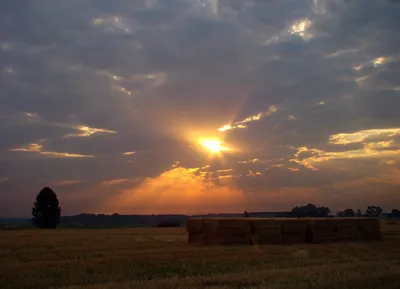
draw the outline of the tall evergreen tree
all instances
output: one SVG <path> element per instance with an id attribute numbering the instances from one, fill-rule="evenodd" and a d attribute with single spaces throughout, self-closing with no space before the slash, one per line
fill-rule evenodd
<path id="1" fill-rule="evenodd" d="M 48 187 L 44 187 L 39 193 L 36 198 L 36 200 L 32 209 L 32 216 L 33 214 L 32 222 L 36 227 L 43 228 L 56 228 L 60 220 L 61 210 L 58 199 L 56 193 L 52 189 Z"/>

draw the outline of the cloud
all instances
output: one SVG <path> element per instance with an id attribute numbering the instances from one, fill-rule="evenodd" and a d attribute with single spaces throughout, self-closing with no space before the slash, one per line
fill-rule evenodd
<path id="1" fill-rule="evenodd" d="M 109 130 L 95 128 L 91 128 L 86 126 L 81 126 L 76 128 L 81 132 L 79 133 L 73 134 L 69 134 L 64 136 L 65 138 L 72 137 L 87 137 L 97 133 L 109 133 L 113 134 L 117 132 Z"/>
<path id="2" fill-rule="evenodd" d="M 114 179 L 116 180 L 112 180 L 104 181 L 103 184 L 108 185 L 116 185 L 124 183 L 131 181 L 127 179 Z"/>
<path id="3" fill-rule="evenodd" d="M 80 180 L 62 180 L 60 181 L 54 182 L 52 185 L 56 187 L 63 186 L 69 186 L 77 184 L 84 182 Z"/>
<path id="4" fill-rule="evenodd" d="M 91 158 L 95 156 L 91 155 L 85 155 L 73 153 L 65 152 L 61 152 L 43 151 L 42 145 L 34 143 L 33 143 L 22 147 L 10 149 L 10 151 L 15 152 L 31 152 L 36 153 L 43 156 L 55 157 L 64 158 Z"/>
<path id="5" fill-rule="evenodd" d="M 400 147 L 397 136 L 400 134 L 400 128 L 390 128 L 386 129 L 372 129 L 349 133 L 342 133 L 329 136 L 329 143 L 335 145 L 343 145 L 360 144 L 362 147 L 348 149 L 344 148 L 338 151 L 324 151 L 319 149 L 303 147 L 299 148 L 298 149 L 294 159 L 291 160 L 311 169 L 317 169 L 317 166 L 333 160 L 346 160 L 369 159 L 392 159 L 398 159 L 400 155 Z M 301 156 L 306 155 L 306 157 Z"/>
<path id="6" fill-rule="evenodd" d="M 212 183 L 207 181 L 206 174 L 199 168 L 187 168 L 177 167 L 163 173 L 157 177 L 145 180 L 139 185 L 131 189 L 124 190 L 114 197 L 108 198 L 104 204 L 104 209 L 123 212 L 128 212 L 133 209 L 142 213 L 152 214 L 152 212 L 167 213 L 182 213 L 186 212 L 199 213 L 230 211 L 235 210 L 240 212 L 245 209 L 245 198 L 243 193 L 233 187 L 225 186 L 216 186 Z"/>
<path id="7" fill-rule="evenodd" d="M 55 3 L 29 2 L 22 5 L 15 1 L 0 3 L 0 175 L 10 179 L 1 185 L 0 194 L 4 208 L 13 206 L 18 214 L 28 210 L 31 204 L 22 205 L 17 210 L 18 199 L 46 184 L 57 184 L 68 211 L 151 211 L 151 195 L 160 198 L 153 211 L 187 211 L 242 210 L 244 201 L 248 211 L 266 208 L 273 210 L 284 209 L 302 202 L 322 202 L 339 208 L 347 202 L 357 205 L 363 199 L 379 202 L 379 198 L 367 186 L 387 188 L 386 204 L 396 199 L 393 193 L 397 185 L 384 176 L 396 172 L 399 161 L 399 63 L 398 5 L 392 1 L 298 0 L 279 1 L 229 0 L 118 1 L 72 0 Z M 228 149 L 217 154 L 206 150 L 199 140 L 210 140 Z M 191 185 L 195 192 L 190 202 Z M 228 202 L 230 191 L 234 199 Z"/>
<path id="8" fill-rule="evenodd" d="M 263 117 L 271 115 L 272 113 L 276 112 L 277 109 L 276 106 L 270 106 L 267 112 L 261 113 L 255 114 L 257 115 L 250 116 L 240 121 L 238 121 L 231 125 L 225 125 L 219 128 L 218 130 L 221 131 L 225 131 L 237 128 L 244 128 L 248 127 L 244 124 L 248 123 L 262 119 Z"/>

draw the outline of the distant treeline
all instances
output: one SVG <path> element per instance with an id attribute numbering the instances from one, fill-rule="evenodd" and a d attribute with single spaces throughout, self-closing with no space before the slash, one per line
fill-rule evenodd
<path id="1" fill-rule="evenodd" d="M 94 228 L 99 227 L 103 228 L 108 227 L 174 227 L 184 226 L 188 218 L 195 217 L 229 218 L 242 217 L 244 216 L 252 218 L 288 218 L 309 217 L 306 215 L 311 215 L 311 217 L 335 217 L 330 215 L 325 216 L 325 210 L 322 210 L 323 214 L 317 216 L 314 210 L 306 211 L 302 210 L 298 207 L 292 211 L 280 212 L 255 212 L 231 214 L 215 214 L 193 215 L 182 215 L 178 214 L 174 215 L 126 215 L 114 214 L 110 215 L 102 214 L 82 214 L 71 216 L 61 216 L 59 226 L 61 227 L 88 228 Z M 23 225 L 32 226 L 32 222 L 30 218 L 0 218 L 0 224 L 15 225 Z M 336 217 L 360 217 L 359 212 L 354 212 L 349 210 L 337 213 Z M 400 215 L 394 215 L 381 213 L 380 217 L 389 217 L 400 218 Z M 366 216 L 365 213 L 360 216 Z"/>
<path id="2" fill-rule="evenodd" d="M 64 216 L 60 218 L 60 226 L 85 226 L 94 227 L 98 226 L 103 227 L 145 227 L 158 226 L 163 227 L 167 226 L 176 227 L 184 225 L 189 216 L 183 215 L 126 215 L 114 214 L 110 215 L 100 214 L 81 214 L 73 216 Z"/>
<path id="3" fill-rule="evenodd" d="M 302 218 L 309 217 L 314 218 L 325 217 L 333 217 L 331 210 L 327 207 L 319 207 L 310 203 L 306 205 L 293 207 L 291 211 L 281 212 L 246 212 L 239 214 L 212 214 L 191 216 L 179 214 L 157 215 L 122 215 L 115 213 L 111 215 L 101 214 L 82 214 L 71 216 L 62 216 L 62 210 L 56 194 L 50 187 L 45 187 L 37 194 L 31 213 L 33 217 L 30 219 L 0 219 L 0 224 L 9 225 L 14 225 L 35 226 L 39 228 L 46 229 L 56 228 L 57 226 L 66 227 L 83 227 L 85 228 L 92 227 L 178 227 L 183 226 L 190 217 L 231 217 L 276 218 Z M 385 214 L 379 206 L 368 206 L 364 213 L 360 210 L 347 209 L 336 214 L 336 217 L 387 217 L 400 218 L 400 211 L 394 208 L 391 213 Z"/>

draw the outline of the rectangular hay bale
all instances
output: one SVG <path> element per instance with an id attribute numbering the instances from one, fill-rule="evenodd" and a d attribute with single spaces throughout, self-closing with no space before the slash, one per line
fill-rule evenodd
<path id="1" fill-rule="evenodd" d="M 212 234 L 217 232 L 218 227 L 218 223 L 217 219 L 208 218 L 204 218 L 203 220 L 202 227 L 202 232 L 205 233 Z"/>
<path id="2" fill-rule="evenodd" d="M 254 219 L 252 229 L 252 243 L 257 245 L 266 244 L 282 244 L 282 225 L 283 221 L 274 219 Z"/>
<path id="3" fill-rule="evenodd" d="M 354 241 L 359 240 L 358 227 L 358 222 L 356 218 L 344 218 L 342 219 L 338 219 L 336 220 L 337 224 L 338 240 L 339 242 Z"/>
<path id="4" fill-rule="evenodd" d="M 382 238 L 382 233 L 380 224 L 380 220 L 377 218 L 361 218 L 363 219 L 358 219 L 358 231 L 359 239 L 363 241 L 381 240 Z"/>
<path id="5" fill-rule="evenodd" d="M 213 219 L 204 219 L 202 226 L 202 232 L 209 233 L 225 232 L 226 233 L 241 233 L 245 234 L 250 233 L 252 225 L 251 221 L 248 219 L 226 218 L 218 218 Z"/>
<path id="6" fill-rule="evenodd" d="M 293 220 L 287 219 L 283 221 L 282 226 L 282 243 L 285 244 L 302 244 L 307 243 L 309 226 L 309 220 L 307 219 L 301 219 Z"/>
<path id="7" fill-rule="evenodd" d="M 334 219 L 314 219 L 309 221 L 309 232 L 307 240 L 308 241 L 312 243 L 325 243 L 336 242 L 338 239 L 338 235 L 336 229 L 337 228 L 336 223 Z"/>
<path id="8" fill-rule="evenodd" d="M 241 245 L 239 244 L 247 245 L 251 243 L 251 235 L 249 234 L 243 234 L 225 233 L 216 233 L 215 236 L 217 240 L 217 243 L 221 245 Z"/>
<path id="9" fill-rule="evenodd" d="M 201 233 L 202 231 L 202 229 L 203 219 L 198 219 L 194 218 L 192 219 L 188 219 L 186 223 L 186 231 L 190 233 Z"/>
<path id="10" fill-rule="evenodd" d="M 343 218 L 339 219 L 334 219 L 336 220 L 337 228 L 339 231 L 342 230 L 357 230 L 358 228 L 358 222 L 356 218 L 347 219 Z"/>
<path id="11" fill-rule="evenodd" d="M 308 220 L 286 220 L 282 222 L 282 234 L 287 234 L 285 233 L 292 234 L 306 234 L 306 233 L 308 229 Z"/>
<path id="12" fill-rule="evenodd" d="M 280 232 L 280 231 L 275 234 L 269 233 L 262 233 L 252 234 L 251 241 L 253 242 L 251 243 L 257 245 L 274 244 L 281 244 L 282 242 L 282 236 Z"/>
<path id="13" fill-rule="evenodd" d="M 250 234 L 225 234 L 218 233 L 214 234 L 202 234 L 202 244 L 205 245 L 238 245 L 242 244 L 245 245 L 250 244 Z"/>
<path id="14" fill-rule="evenodd" d="M 361 218 L 363 219 L 358 219 L 358 230 L 363 232 L 376 231 L 381 230 L 380 221 L 379 219 L 375 218 Z"/>

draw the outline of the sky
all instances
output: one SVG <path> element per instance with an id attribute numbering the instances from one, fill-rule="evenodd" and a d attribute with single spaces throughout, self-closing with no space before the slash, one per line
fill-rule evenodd
<path id="1" fill-rule="evenodd" d="M 157 214 L 162 213 L 200 213 L 289 210 L 294 206 L 310 203 L 331 208 L 333 212 L 349 208 L 365 210 L 367 205 L 378 205 L 387 211 L 400 207 L 400 44 L 400 3 L 388 0 L 124 0 L 71 0 L 67 1 L 17 0 L 0 2 L 0 216 L 29 216 L 37 193 L 45 186 L 50 186 L 57 194 L 64 215 L 83 213 Z"/>

